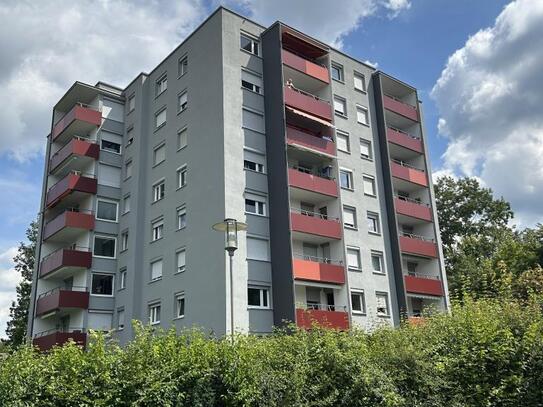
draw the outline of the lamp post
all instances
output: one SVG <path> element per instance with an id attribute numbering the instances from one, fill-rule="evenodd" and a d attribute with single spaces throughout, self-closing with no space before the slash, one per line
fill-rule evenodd
<path id="1" fill-rule="evenodd" d="M 247 230 L 247 224 L 243 223 L 231 218 L 227 218 L 222 222 L 217 223 L 212 226 L 212 228 L 217 231 L 224 232 L 225 236 L 225 249 L 228 253 L 229 257 L 230 289 L 230 317 L 232 342 L 234 339 L 234 307 L 233 284 L 233 258 L 235 250 L 238 248 L 238 231 L 242 231 Z"/>

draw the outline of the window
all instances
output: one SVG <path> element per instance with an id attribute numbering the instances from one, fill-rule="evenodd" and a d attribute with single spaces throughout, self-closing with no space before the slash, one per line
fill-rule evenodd
<path id="1" fill-rule="evenodd" d="M 177 170 L 177 188 L 181 188 L 185 186 L 187 183 L 187 165 L 183 166 Z"/>
<path id="2" fill-rule="evenodd" d="M 331 75 L 333 79 L 343 82 L 344 80 L 344 75 L 343 68 L 342 66 L 338 64 L 332 63 L 331 68 Z"/>
<path id="3" fill-rule="evenodd" d="M 165 194 L 165 185 L 164 181 L 161 181 L 153 186 L 153 202 L 159 201 L 160 200 L 164 198 Z"/>
<path id="4" fill-rule="evenodd" d="M 367 125 L 369 124 L 368 113 L 368 112 L 367 108 L 361 106 L 357 106 L 356 108 L 357 112 L 357 122 L 362 124 Z"/>
<path id="5" fill-rule="evenodd" d="M 164 109 L 163 109 L 155 114 L 155 128 L 157 129 L 165 125 L 167 117 L 167 112 L 165 107 Z"/>
<path id="6" fill-rule="evenodd" d="M 177 98 L 177 106 L 178 112 L 184 111 L 187 108 L 188 104 L 188 98 L 187 91 L 183 91 L 185 92 L 180 93 Z"/>
<path id="7" fill-rule="evenodd" d="M 377 316 L 388 316 L 389 314 L 388 301 L 388 294 L 386 293 L 376 293 L 377 312 Z"/>
<path id="8" fill-rule="evenodd" d="M 132 175 L 132 170 L 133 166 L 132 161 L 129 161 L 125 163 L 125 179 L 127 179 L 131 177 Z"/>
<path id="9" fill-rule="evenodd" d="M 184 74 L 188 72 L 188 57 L 186 56 L 184 56 L 180 58 L 178 62 L 178 77 L 180 77 L 184 75 Z"/>
<path id="10" fill-rule="evenodd" d="M 122 309 L 117 311 L 117 329 L 119 330 L 123 330 L 125 325 L 125 313 L 124 309 Z"/>
<path id="11" fill-rule="evenodd" d="M 243 34 L 241 34 L 240 39 L 240 45 L 241 49 L 243 49 L 253 54 L 258 56 L 259 54 L 259 42 Z"/>
<path id="12" fill-rule="evenodd" d="M 347 259 L 348 269 L 353 270 L 361 270 L 361 266 L 360 251 L 358 248 L 347 248 Z"/>
<path id="13" fill-rule="evenodd" d="M 121 168 L 115 166 L 99 163 L 98 170 L 98 184 L 118 188 L 120 188 L 121 174 Z"/>
<path id="14" fill-rule="evenodd" d="M 264 168 L 263 164 L 256 163 L 248 160 L 244 160 L 244 169 L 258 172 L 262 173 L 264 172 Z"/>
<path id="15" fill-rule="evenodd" d="M 165 91 L 167 88 L 167 75 L 165 74 L 162 76 L 156 81 L 155 94 L 158 95 Z"/>
<path id="16" fill-rule="evenodd" d="M 125 268 L 123 269 L 121 269 L 119 273 L 119 290 L 127 288 L 126 287 L 127 273 L 127 269 Z"/>
<path id="17" fill-rule="evenodd" d="M 186 227 L 186 209 L 184 206 L 177 209 L 177 229 L 182 229 Z"/>
<path id="18" fill-rule="evenodd" d="M 121 251 L 127 250 L 128 248 L 128 231 L 121 233 Z"/>
<path id="19" fill-rule="evenodd" d="M 373 177 L 367 176 L 363 176 L 363 184 L 364 194 L 372 196 L 376 196 L 375 184 L 375 180 Z"/>
<path id="20" fill-rule="evenodd" d="M 361 139 L 360 140 L 360 151 L 361 157 L 367 159 L 371 160 L 372 158 L 371 146 L 371 142 L 367 140 Z"/>
<path id="21" fill-rule="evenodd" d="M 356 229 L 357 228 L 356 215 L 356 211 L 355 207 L 343 206 L 343 218 L 344 226 L 348 228 Z"/>
<path id="22" fill-rule="evenodd" d="M 180 150 L 187 146 L 188 142 L 188 132 L 187 128 L 182 128 L 184 129 L 179 130 L 177 134 L 177 150 Z"/>
<path id="23" fill-rule="evenodd" d="M 269 255 L 269 241 L 266 239 L 259 238 L 247 236 L 247 258 L 253 260 L 268 261 L 270 260 Z"/>
<path id="24" fill-rule="evenodd" d="M 183 318 L 185 314 L 185 297 L 184 293 L 180 293 L 175 295 L 175 317 L 178 318 Z"/>
<path id="25" fill-rule="evenodd" d="M 260 94 L 262 89 L 262 78 L 259 76 L 245 70 L 241 70 L 241 84 L 243 88 Z"/>
<path id="26" fill-rule="evenodd" d="M 106 332 L 111 330 L 112 324 L 112 312 L 106 312 L 90 311 L 89 309 L 88 313 L 87 328 L 93 330 Z"/>
<path id="27" fill-rule="evenodd" d="M 97 207 L 96 218 L 100 220 L 110 221 L 113 222 L 117 222 L 118 206 L 117 202 L 107 201 L 99 199 L 97 201 Z"/>
<path id="28" fill-rule="evenodd" d="M 165 144 L 162 144 L 154 149 L 153 154 L 153 162 L 154 166 L 159 164 L 165 160 L 166 151 Z"/>
<path id="29" fill-rule="evenodd" d="M 106 274 L 92 273 L 91 294 L 95 295 L 112 296 L 113 294 L 113 284 L 114 276 L 110 274 Z"/>
<path id="30" fill-rule="evenodd" d="M 351 291 L 351 297 L 352 311 L 353 313 L 362 314 L 366 314 L 366 307 L 364 293 L 363 291 Z"/>
<path id="31" fill-rule="evenodd" d="M 162 219 L 159 220 L 152 223 L 152 241 L 160 240 L 163 236 L 164 223 Z"/>
<path id="32" fill-rule="evenodd" d="M 101 142 L 100 146 L 101 150 L 119 154 L 121 153 L 122 136 L 108 132 L 102 130 L 100 136 Z"/>
<path id="33" fill-rule="evenodd" d="M 337 131 L 336 134 L 336 139 L 337 149 L 341 151 L 348 152 L 350 152 L 350 147 L 349 136 L 348 134 L 343 132 Z"/>
<path id="34" fill-rule="evenodd" d="M 182 249 L 176 252 L 176 260 L 177 268 L 176 272 L 178 273 L 183 272 L 186 270 L 186 249 Z"/>
<path id="35" fill-rule="evenodd" d="M 155 281 L 162 278 L 162 273 L 163 261 L 164 260 L 161 259 L 151 262 L 151 281 Z"/>
<path id="36" fill-rule="evenodd" d="M 383 254 L 380 252 L 372 252 L 371 255 L 371 259 L 373 271 L 375 273 L 384 274 L 384 265 Z"/>
<path id="37" fill-rule="evenodd" d="M 123 214 L 130 212 L 130 195 L 123 197 Z"/>
<path id="38" fill-rule="evenodd" d="M 365 77 L 364 75 L 357 72 L 355 72 L 354 75 L 354 88 L 357 90 L 364 92 L 366 92 L 366 88 Z"/>
<path id="39" fill-rule="evenodd" d="M 266 198 L 251 194 L 245 194 L 246 198 L 245 199 L 245 212 L 248 213 L 260 215 L 265 216 L 266 214 L 266 206 L 265 199 Z"/>
<path id="40" fill-rule="evenodd" d="M 368 232 L 371 233 L 376 234 L 380 234 L 380 227 L 379 216 L 377 213 L 369 212 L 367 214 L 367 218 Z"/>
<path id="41" fill-rule="evenodd" d="M 251 308 L 269 308 L 269 288 L 253 286 L 248 286 L 248 306 Z"/>
<path id="42" fill-rule="evenodd" d="M 94 247 L 93 252 L 94 256 L 111 258 L 115 258 L 115 252 L 116 240 L 117 239 L 103 236 L 94 236 Z"/>
<path id="43" fill-rule="evenodd" d="M 151 325 L 155 325 L 160 323 L 161 306 L 160 303 L 155 303 L 157 304 L 153 304 L 149 305 L 149 322 Z"/>
<path id="44" fill-rule="evenodd" d="M 334 101 L 334 110 L 336 114 L 347 117 L 346 106 L 346 100 L 337 96 L 334 96 L 333 103 Z"/>
<path id="45" fill-rule="evenodd" d="M 341 188 L 353 190 L 354 188 L 353 179 L 353 175 L 351 171 L 343 169 L 341 169 L 340 172 L 340 184 Z"/>
<path id="46" fill-rule="evenodd" d="M 407 262 L 407 270 L 409 275 L 414 276 L 416 275 L 417 271 L 418 263 L 414 262 Z"/>
<path id="47" fill-rule="evenodd" d="M 133 144 L 134 140 L 134 134 L 133 136 L 134 131 L 133 128 L 131 128 L 127 130 L 126 139 L 127 139 L 126 144 L 127 147 Z"/>
<path id="48" fill-rule="evenodd" d="M 135 95 L 131 95 L 128 100 L 128 111 L 131 112 L 134 110 L 135 110 Z"/>
<path id="49" fill-rule="evenodd" d="M 265 133 L 264 114 L 261 112 L 250 110 L 246 108 L 242 108 L 242 127 L 248 129 L 261 133 Z"/>
<path id="50" fill-rule="evenodd" d="M 255 152 L 244 149 L 244 169 L 257 172 L 264 173 L 265 171 L 265 155 L 260 153 Z"/>

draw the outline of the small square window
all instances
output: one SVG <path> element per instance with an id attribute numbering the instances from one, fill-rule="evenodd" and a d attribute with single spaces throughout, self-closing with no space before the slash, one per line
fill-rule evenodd
<path id="1" fill-rule="evenodd" d="M 357 106 L 356 108 L 357 112 L 357 122 L 365 125 L 369 125 L 368 112 L 367 108 L 361 106 Z"/>
<path id="2" fill-rule="evenodd" d="M 357 90 L 364 92 L 366 92 L 366 87 L 365 76 L 362 74 L 355 72 L 354 75 L 354 88 Z"/>
<path id="3" fill-rule="evenodd" d="M 189 57 L 185 56 L 181 58 L 180 58 L 178 62 L 178 76 L 180 77 L 184 75 L 184 74 L 188 72 L 188 58 Z"/>
<path id="4" fill-rule="evenodd" d="M 151 270 L 151 281 L 154 281 L 162 278 L 162 276 L 163 260 L 161 259 L 151 262 L 150 266 Z"/>
<path id="5" fill-rule="evenodd" d="M 340 184 L 341 188 L 352 190 L 354 190 L 353 175 L 351 171 L 342 169 L 340 171 Z"/>
<path id="6" fill-rule="evenodd" d="M 184 293 L 180 293 L 175 295 L 175 312 L 176 318 L 183 318 L 185 315 L 185 297 Z"/>
<path id="7" fill-rule="evenodd" d="M 176 262 L 177 266 L 176 273 L 184 272 L 186 269 L 186 249 L 182 249 L 176 252 Z"/>
<path id="8" fill-rule="evenodd" d="M 118 216 L 118 203 L 116 202 L 99 199 L 98 198 L 97 203 L 96 219 L 105 221 L 114 222 L 118 221 L 117 214 Z"/>
<path id="9" fill-rule="evenodd" d="M 353 270 L 359 271 L 362 269 L 361 267 L 360 250 L 357 248 L 347 248 L 347 259 L 348 269 Z"/>
<path id="10" fill-rule="evenodd" d="M 188 171 L 186 166 L 183 166 L 177 170 L 177 188 L 181 188 L 185 186 L 187 183 L 187 181 Z"/>
<path id="11" fill-rule="evenodd" d="M 331 75 L 333 79 L 343 82 L 344 80 L 344 75 L 343 68 L 342 66 L 338 64 L 332 63 L 331 68 Z"/>
<path id="12" fill-rule="evenodd" d="M 379 252 L 372 252 L 371 255 L 371 259 L 373 271 L 375 273 L 381 274 L 385 274 L 383 253 Z"/>
<path id="13" fill-rule="evenodd" d="M 155 114 L 155 128 L 157 129 L 165 125 L 167 117 L 167 112 L 165 107 L 164 109 L 163 109 Z"/>
<path id="14" fill-rule="evenodd" d="M 187 220 L 186 217 L 187 217 L 186 213 L 186 209 L 184 206 L 177 209 L 177 230 L 185 228 L 187 224 Z"/>
<path id="15" fill-rule="evenodd" d="M 178 113 L 179 112 L 184 111 L 188 106 L 188 96 L 187 91 L 185 91 L 178 95 L 177 102 Z"/>
<path id="16" fill-rule="evenodd" d="M 343 222 L 345 227 L 348 228 L 355 229 L 357 228 L 356 215 L 356 211 L 355 207 L 343 206 Z"/>
<path id="17" fill-rule="evenodd" d="M 350 134 L 338 131 L 336 133 L 336 141 L 337 149 L 341 151 L 349 153 L 350 151 L 350 146 L 349 135 Z"/>
<path id="18" fill-rule="evenodd" d="M 367 195 L 372 196 L 376 196 L 375 179 L 372 177 L 368 176 L 364 176 L 363 179 L 364 194 Z"/>
<path id="19" fill-rule="evenodd" d="M 372 156 L 371 141 L 360 138 L 360 153 L 362 158 L 370 160 L 372 159 Z"/>
<path id="20" fill-rule="evenodd" d="M 248 306 L 251 308 L 266 308 L 264 309 L 270 308 L 269 293 L 269 288 L 266 287 L 250 286 L 248 288 Z"/>
<path id="21" fill-rule="evenodd" d="M 152 223 L 152 241 L 156 241 L 162 238 L 163 237 L 164 223 L 162 219 Z"/>
<path id="22" fill-rule="evenodd" d="M 162 181 L 153 186 L 153 202 L 156 202 L 164 198 L 165 194 L 165 183 L 166 182 Z"/>
<path id="23" fill-rule="evenodd" d="M 336 96 L 334 96 L 333 101 L 335 114 L 346 117 L 347 115 L 346 104 L 346 100 L 340 97 Z"/>
<path id="24" fill-rule="evenodd" d="M 389 293 L 376 293 L 377 312 L 377 316 L 389 316 L 388 294 Z"/>
<path id="25" fill-rule="evenodd" d="M 352 311 L 353 313 L 362 314 L 366 314 L 366 308 L 364 292 L 360 291 L 356 290 L 358 291 L 351 291 L 351 297 Z"/>
<path id="26" fill-rule="evenodd" d="M 177 134 L 177 150 L 180 150 L 184 148 L 188 145 L 188 132 L 187 127 L 183 129 L 179 130 Z"/>
<path id="27" fill-rule="evenodd" d="M 161 306 L 158 302 L 158 304 L 153 304 L 149 305 L 149 323 L 152 325 L 156 325 L 160 323 L 161 315 Z"/>
<path id="28" fill-rule="evenodd" d="M 259 54 L 259 42 L 253 39 L 246 35 L 242 34 L 240 36 L 240 48 L 251 53 L 258 56 Z"/>
<path id="29" fill-rule="evenodd" d="M 157 91 L 155 93 L 157 96 L 164 92 L 167 88 L 167 75 L 165 74 L 159 78 L 156 82 L 155 90 Z"/>

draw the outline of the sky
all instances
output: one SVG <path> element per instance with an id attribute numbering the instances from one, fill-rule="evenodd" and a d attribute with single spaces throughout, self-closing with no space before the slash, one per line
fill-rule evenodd
<path id="1" fill-rule="evenodd" d="M 512 204 L 518 225 L 529 227 L 543 221 L 540 199 L 543 195 L 543 91 L 543 0 L 344 0 L 337 2 L 326 0 L 152 0 L 56 0 L 40 1 L 0 0 L 0 97 L 5 101 L 0 113 L 0 187 L 3 192 L 0 208 L 0 337 L 3 333 L 19 278 L 13 267 L 12 259 L 29 223 L 37 214 L 41 192 L 45 145 L 51 119 L 51 108 L 75 80 L 93 84 L 101 80 L 124 88 L 140 71 L 150 71 L 221 3 L 264 25 L 280 20 L 307 33 L 418 88 L 423 105 L 427 138 L 434 176 L 474 176 Z"/>

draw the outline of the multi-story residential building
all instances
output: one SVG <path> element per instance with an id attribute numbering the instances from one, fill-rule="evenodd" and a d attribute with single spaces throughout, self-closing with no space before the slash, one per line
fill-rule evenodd
<path id="1" fill-rule="evenodd" d="M 133 336 L 131 319 L 166 328 L 201 327 L 222 336 L 230 331 L 230 299 L 233 295 L 234 326 L 241 332 L 266 333 L 289 320 L 304 328 L 316 323 L 340 329 L 399 323 L 403 315 L 416 317 L 427 307 L 446 311 L 448 299 L 420 102 L 414 88 L 280 22 L 267 28 L 221 7 L 150 73 L 138 75 L 124 90 L 100 82 L 94 86 L 76 82 L 53 108 L 51 132 L 48 136 L 39 240 L 28 329 L 34 343 L 44 349 L 70 339 L 85 344 L 88 329 L 112 330 L 123 344 Z M 233 289 L 230 293 L 224 238 L 210 227 L 228 216 L 248 223 L 235 256 Z"/>

